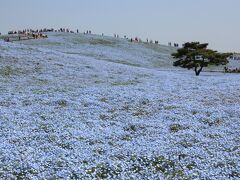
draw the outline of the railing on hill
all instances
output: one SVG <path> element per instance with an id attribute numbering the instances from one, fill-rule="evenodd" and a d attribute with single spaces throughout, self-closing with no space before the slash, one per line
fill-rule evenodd
<path id="1" fill-rule="evenodd" d="M 16 34 L 18 35 L 13 35 L 5 37 L 4 40 L 6 42 L 21 41 L 25 40 L 38 39 L 47 38 L 47 35 L 39 34 Z"/>

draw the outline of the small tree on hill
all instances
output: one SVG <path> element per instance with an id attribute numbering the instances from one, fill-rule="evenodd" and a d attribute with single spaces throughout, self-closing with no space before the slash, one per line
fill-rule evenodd
<path id="1" fill-rule="evenodd" d="M 209 65 L 224 65 L 228 63 L 228 62 L 227 58 L 232 54 L 228 53 L 219 53 L 216 51 L 209 49 L 207 49 L 208 44 L 207 43 L 201 44 L 198 42 L 190 42 L 183 44 L 183 48 L 178 49 L 177 53 L 173 53 L 172 56 L 178 60 L 174 62 L 173 66 L 179 66 L 183 68 L 192 69 L 194 69 L 196 76 L 199 76 L 201 71 L 202 71 L 203 67 L 207 67 Z"/>

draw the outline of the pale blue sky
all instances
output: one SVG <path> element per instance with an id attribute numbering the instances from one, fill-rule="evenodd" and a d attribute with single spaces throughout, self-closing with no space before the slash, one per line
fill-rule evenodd
<path id="1" fill-rule="evenodd" d="M 15 29 L 51 27 L 55 28 L 62 27 L 68 27 L 74 30 L 78 29 L 82 31 L 90 29 L 95 33 L 104 33 L 110 35 L 117 33 L 122 36 L 125 35 L 132 37 L 138 36 L 145 40 L 147 38 L 155 40 L 159 40 L 160 43 L 165 44 L 170 41 L 182 43 L 188 41 L 193 41 L 210 42 L 210 47 L 222 51 L 240 51 L 240 0 L 0 0 L 0 32 L 5 33 L 9 30 Z"/>

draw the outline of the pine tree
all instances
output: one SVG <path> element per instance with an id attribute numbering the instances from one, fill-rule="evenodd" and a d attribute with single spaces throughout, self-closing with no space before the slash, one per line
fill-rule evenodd
<path id="1" fill-rule="evenodd" d="M 224 65 L 228 63 L 228 62 L 227 58 L 232 54 L 228 53 L 219 53 L 216 51 L 209 49 L 207 49 L 208 44 L 206 43 L 201 44 L 198 42 L 190 42 L 183 44 L 183 48 L 178 49 L 177 53 L 172 54 L 173 58 L 178 59 L 178 60 L 174 62 L 173 66 L 179 66 L 183 68 L 192 69 L 194 69 L 196 76 L 199 76 L 203 68 L 208 66 L 209 65 Z"/>

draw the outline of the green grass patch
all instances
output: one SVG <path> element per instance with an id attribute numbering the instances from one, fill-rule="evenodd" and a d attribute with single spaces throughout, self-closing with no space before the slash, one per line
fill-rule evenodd
<path id="1" fill-rule="evenodd" d="M 65 100 L 59 100 L 56 102 L 59 107 L 64 108 L 68 106 L 68 102 Z"/>
<path id="2" fill-rule="evenodd" d="M 144 174 L 149 174 L 150 173 L 157 176 L 160 175 L 166 178 L 167 179 L 187 179 L 187 177 L 184 171 L 184 168 L 180 166 L 179 165 L 178 163 L 163 156 L 147 157 L 143 156 L 132 155 L 128 157 L 123 157 L 128 167 L 127 169 L 123 169 L 121 164 L 117 164 L 113 166 L 104 163 L 98 164 L 87 169 L 85 171 L 91 178 L 96 179 L 121 179 L 121 175 L 123 172 L 128 174 L 129 175 L 137 176 L 140 178 L 141 176 L 144 180 L 145 178 Z M 195 167 L 193 163 L 187 166 L 189 169 L 193 169 Z"/>
<path id="3" fill-rule="evenodd" d="M 0 75 L 5 76 L 10 76 L 15 75 L 16 71 L 11 67 L 9 66 L 5 66 L 7 67 L 0 68 Z"/>
<path id="4" fill-rule="evenodd" d="M 117 81 L 112 83 L 113 86 L 122 86 L 135 85 L 140 83 L 140 81 L 134 80 L 129 80 L 127 81 Z"/>
<path id="5" fill-rule="evenodd" d="M 128 62 L 126 61 L 119 60 L 115 61 L 111 61 L 113 62 L 121 64 L 126 65 L 137 67 L 141 67 L 141 65 Z"/>
<path id="6" fill-rule="evenodd" d="M 88 42 L 92 45 L 98 45 L 109 46 L 113 46 L 117 43 L 108 40 L 100 39 L 92 39 Z"/>
<path id="7" fill-rule="evenodd" d="M 187 127 L 185 127 L 179 124 L 172 124 L 171 126 L 170 124 L 169 130 L 174 133 L 175 133 L 182 130 L 187 129 Z"/>

